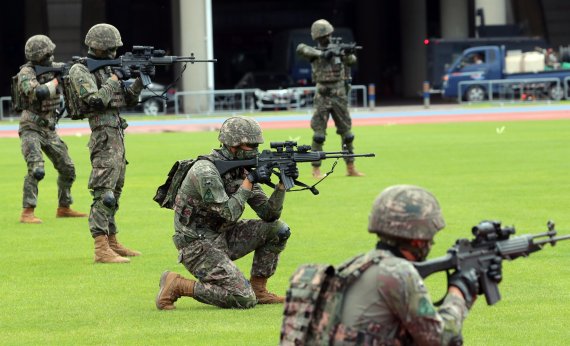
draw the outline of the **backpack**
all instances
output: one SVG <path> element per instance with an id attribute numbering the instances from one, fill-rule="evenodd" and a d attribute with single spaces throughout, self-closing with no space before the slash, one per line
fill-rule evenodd
<path id="1" fill-rule="evenodd" d="M 24 108 L 24 102 L 25 102 L 21 96 L 18 86 L 18 75 L 16 75 L 11 77 L 11 93 L 12 109 L 16 112 L 22 112 Z"/>
<path id="2" fill-rule="evenodd" d="M 153 199 L 154 201 L 158 203 L 160 207 L 165 208 L 173 209 L 175 199 L 182 182 L 190 169 L 196 161 L 195 159 L 186 159 L 182 160 L 176 161 L 170 170 L 167 179 L 163 185 L 159 186 Z"/>
<path id="3" fill-rule="evenodd" d="M 335 340 L 335 334 L 339 328 L 345 328 L 340 322 L 345 293 L 352 283 L 356 281 L 364 271 L 380 261 L 380 257 L 374 256 L 367 258 L 361 263 L 355 263 L 359 256 L 336 268 L 330 265 L 314 264 L 301 265 L 292 276 L 290 280 L 290 287 L 287 291 L 284 312 L 284 317 L 281 329 L 280 344 L 284 346 L 293 345 L 297 346 L 306 345 L 328 345 L 336 341 L 349 341 L 347 340 Z"/>

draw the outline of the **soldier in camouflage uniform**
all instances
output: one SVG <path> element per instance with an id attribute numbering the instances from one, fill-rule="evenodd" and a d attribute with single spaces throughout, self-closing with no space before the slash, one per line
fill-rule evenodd
<path id="1" fill-rule="evenodd" d="M 33 66 L 51 66 L 56 67 L 61 64 L 52 62 L 55 46 L 48 36 L 36 35 L 29 38 L 25 46 L 25 55 L 28 62 L 20 68 L 17 78 L 17 95 L 20 105 L 23 109 L 19 127 L 19 134 L 23 156 L 27 164 L 28 172 L 24 180 L 23 195 L 23 210 L 19 221 L 23 223 L 41 223 L 42 221 L 34 215 L 34 210 L 37 204 L 38 192 L 38 183 L 43 179 L 45 174 L 42 150 L 53 163 L 58 173 L 58 207 L 55 217 L 86 217 L 86 214 L 75 211 L 69 208 L 73 201 L 71 194 L 71 187 L 76 177 L 74 165 L 69 155 L 67 146 L 56 133 L 55 127 L 57 120 L 56 110 L 60 103 L 60 93 L 58 87 L 58 82 L 53 73 L 47 73 L 37 76 Z"/>
<path id="2" fill-rule="evenodd" d="M 340 271 L 355 268 L 373 258 L 378 259 L 349 286 L 344 295 L 340 323 L 331 337 L 334 345 L 353 345 L 357 344 L 374 345 L 455 345 L 462 343 L 461 330 L 464 319 L 479 293 L 478 278 L 474 271 L 457 271 L 449 279 L 448 293 L 441 306 L 435 308 L 421 277 L 410 261 L 424 261 L 432 247 L 434 234 L 445 226 L 444 220 L 438 202 L 432 194 L 420 187 L 408 185 L 397 185 L 385 189 L 374 202 L 369 219 L 369 232 L 378 234 L 380 239 L 375 249 L 365 254 L 352 258 L 339 267 Z M 500 261 L 498 266 L 488 273 L 489 278 L 498 282 L 501 277 Z"/>
<path id="3" fill-rule="evenodd" d="M 334 30 L 333 26 L 327 21 L 321 18 L 311 25 L 311 38 L 317 42 L 317 48 L 302 43 L 296 48 L 297 54 L 311 62 L 313 80 L 316 84 L 316 93 L 314 99 L 315 110 L 311 120 L 311 127 L 314 131 L 312 143 L 312 150 L 321 151 L 326 138 L 327 123 L 331 115 L 338 133 L 341 137 L 343 148 L 352 153 L 354 149 L 353 145 L 354 135 L 351 131 L 352 123 L 348 109 L 348 93 L 350 89 L 350 76 L 349 67 L 355 64 L 358 58 L 353 54 L 338 56 L 334 56 L 333 52 L 326 49 L 331 42 L 330 38 Z M 354 158 L 346 158 L 347 170 L 347 176 L 364 176 L 361 172 L 357 171 L 354 164 Z M 322 178 L 320 170 L 321 161 L 313 162 L 313 177 Z"/>
<path id="4" fill-rule="evenodd" d="M 284 303 L 284 298 L 267 291 L 266 282 L 275 272 L 280 254 L 284 249 L 291 230 L 280 218 L 285 196 L 284 186 L 279 182 L 269 199 L 259 185 L 270 180 L 271 170 L 262 166 L 249 170 L 237 168 L 220 175 L 212 161 L 219 160 L 234 160 L 254 158 L 257 154 L 257 146 L 264 142 L 259 124 L 253 119 L 245 117 L 231 117 L 224 122 L 218 135 L 222 146 L 207 156 L 200 157 L 189 170 L 178 191 L 174 204 L 175 215 L 174 220 L 175 233 L 172 239 L 179 252 L 179 260 L 198 281 L 190 280 L 172 272 L 165 271 L 160 278 L 160 290 L 156 298 L 157 309 L 171 310 L 175 308 L 174 303 L 181 296 L 192 297 L 201 302 L 225 308 L 251 308 L 258 304 Z M 250 281 L 243 275 L 233 261 L 250 253 L 254 252 Z M 239 220 L 247 203 L 261 219 Z M 291 175 L 298 175 L 297 167 L 292 167 Z"/>
<path id="5" fill-rule="evenodd" d="M 78 98 L 82 114 L 88 119 L 91 132 L 89 146 L 92 169 L 88 185 L 93 197 L 89 218 L 89 228 L 95 243 L 95 262 L 108 263 L 125 263 L 130 261 L 124 256 L 139 256 L 140 252 L 125 248 L 117 239 L 117 228 L 115 218 L 125 180 L 126 160 L 125 156 L 124 133 L 127 123 L 119 114 L 120 107 L 127 105 L 131 106 L 136 104 L 143 87 L 140 77 L 127 89 L 108 65 L 91 73 L 81 61 L 70 67 L 69 76 L 71 88 L 70 97 Z M 117 48 L 123 45 L 119 31 L 114 26 L 107 24 L 97 24 L 86 33 L 85 44 L 89 47 L 88 56 L 93 59 L 115 59 Z M 146 71 L 149 75 L 153 75 L 155 71 Z"/>

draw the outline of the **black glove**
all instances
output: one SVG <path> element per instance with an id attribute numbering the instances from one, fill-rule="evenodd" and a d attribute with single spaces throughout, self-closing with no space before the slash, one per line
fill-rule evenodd
<path id="1" fill-rule="evenodd" d="M 294 180 L 298 178 L 299 176 L 299 171 L 297 165 L 293 162 L 292 162 L 288 164 L 287 165 L 284 169 L 283 173 Z"/>
<path id="2" fill-rule="evenodd" d="M 113 69 L 113 73 L 117 76 L 119 80 L 127 80 L 131 78 L 131 73 L 129 69 L 128 68 L 124 68 L 118 67 Z"/>
<path id="3" fill-rule="evenodd" d="M 496 256 L 496 257 L 492 259 L 488 269 L 487 272 L 487 276 L 493 281 L 498 284 L 502 281 L 502 257 L 498 256 Z"/>
<path id="4" fill-rule="evenodd" d="M 334 52 L 331 50 L 327 50 L 323 52 L 323 57 L 328 60 L 331 60 L 334 55 Z"/>
<path id="5" fill-rule="evenodd" d="M 252 183 L 267 183 L 271 181 L 271 177 L 272 171 L 268 166 L 264 165 L 262 165 L 251 171 L 247 174 L 247 179 Z"/>
<path id="6" fill-rule="evenodd" d="M 156 70 L 154 65 L 152 64 L 148 64 L 143 66 L 140 68 L 140 73 L 146 74 L 147 75 L 152 78 L 153 76 L 154 78 Z"/>
<path id="7" fill-rule="evenodd" d="M 467 307 L 471 308 L 476 297 L 479 292 L 479 279 L 475 269 L 471 268 L 473 269 L 457 271 L 449 277 L 449 286 L 454 286 L 459 289 L 462 293 L 464 297 Z"/>

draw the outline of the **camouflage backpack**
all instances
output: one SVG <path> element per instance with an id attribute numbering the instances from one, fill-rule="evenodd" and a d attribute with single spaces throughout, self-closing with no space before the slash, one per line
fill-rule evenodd
<path id="1" fill-rule="evenodd" d="M 21 93 L 19 92 L 18 83 L 18 75 L 16 75 L 11 77 L 11 91 L 12 109 L 17 112 L 22 112 L 25 107 L 25 99 L 21 97 Z"/>
<path id="2" fill-rule="evenodd" d="M 212 161 L 208 156 L 199 156 L 198 159 L 190 159 L 180 160 L 174 163 L 168 174 L 167 180 L 160 186 L 158 188 L 153 200 L 158 203 L 160 207 L 164 208 L 173 209 L 175 199 L 179 189 L 189 170 L 197 160 L 204 159 Z"/>
<path id="3" fill-rule="evenodd" d="M 339 266 L 336 270 L 332 265 L 309 264 L 300 266 L 292 276 L 290 280 L 290 287 L 287 291 L 284 313 L 284 318 L 281 329 L 280 344 L 285 346 L 292 345 L 298 346 L 307 345 L 328 345 L 338 342 L 345 344 L 356 343 L 356 339 L 371 344 L 376 340 L 373 335 L 354 330 L 346 327 L 340 322 L 345 292 L 364 272 L 373 265 L 379 263 L 381 257 L 375 256 L 369 256 L 365 258 L 359 256 Z"/>

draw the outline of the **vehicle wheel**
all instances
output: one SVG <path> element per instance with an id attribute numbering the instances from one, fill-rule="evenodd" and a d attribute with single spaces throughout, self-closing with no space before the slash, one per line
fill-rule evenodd
<path id="1" fill-rule="evenodd" d="M 559 85 L 557 84 L 555 84 L 549 87 L 548 94 L 549 98 L 553 100 L 558 101 L 564 98 L 564 92 L 563 88 Z"/>
<path id="2" fill-rule="evenodd" d="M 157 115 L 160 109 L 160 104 L 158 100 L 152 99 L 144 102 L 143 107 L 144 113 L 147 115 Z"/>
<path id="3" fill-rule="evenodd" d="M 478 85 L 475 85 L 468 88 L 465 94 L 465 99 L 469 102 L 480 102 L 485 100 L 486 98 L 486 93 L 484 88 Z"/>

